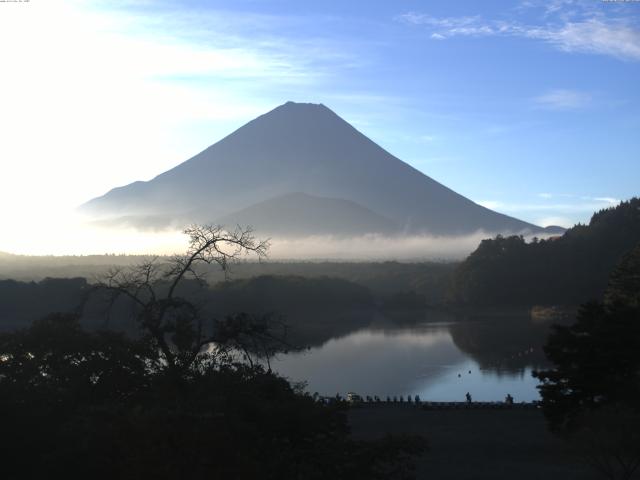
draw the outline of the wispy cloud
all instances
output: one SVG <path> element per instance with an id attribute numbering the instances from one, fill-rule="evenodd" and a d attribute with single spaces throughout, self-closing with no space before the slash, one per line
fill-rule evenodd
<path id="1" fill-rule="evenodd" d="M 147 178 L 171 167 L 232 128 L 286 100 L 304 98 L 303 92 L 323 92 L 363 55 L 353 53 L 349 41 L 341 42 L 327 36 L 309 34 L 292 42 L 292 34 L 316 19 L 303 19 L 201 8 L 181 9 L 164 1 L 141 7 L 137 2 L 85 2 L 77 0 L 48 0 L 0 12 L 0 42 L 14 47 L 3 49 L 0 85 L 0 131 L 4 133 L 0 148 L 0 158 L 11 160 L 2 173 L 8 178 L 27 178 L 36 168 L 41 174 L 26 189 L 19 181 L 10 182 L 0 193 L 0 201 L 23 195 L 51 200 L 33 202 L 34 211 L 55 202 L 57 208 L 70 208 L 115 186 Z M 88 164 L 98 171 L 72 188 L 62 188 L 50 178 L 66 177 L 68 181 L 88 170 Z M 86 161 L 90 150 L 93 163 Z M 172 139 L 163 144 L 158 138 Z M 57 162 L 43 161 L 52 156 Z"/>
<path id="2" fill-rule="evenodd" d="M 281 260 L 304 259 L 327 260 L 363 260 L 367 261 L 392 260 L 406 261 L 457 259 L 463 258 L 476 249 L 481 240 L 492 237 L 494 233 L 479 231 L 472 234 L 463 236 L 435 236 L 421 235 L 393 238 L 377 235 L 366 235 L 358 237 L 344 238 L 338 238 L 330 236 L 314 236 L 302 238 L 275 238 L 271 239 L 270 258 Z"/>
<path id="3" fill-rule="evenodd" d="M 496 200 L 487 200 L 477 201 L 478 204 L 490 209 L 517 216 L 531 217 L 531 214 L 540 214 L 537 218 L 568 218 L 575 217 L 576 214 L 582 214 L 594 212 L 602 209 L 612 207 L 620 203 L 620 200 L 612 197 L 607 197 L 585 196 L 569 194 L 557 194 L 544 192 L 537 195 L 542 201 L 524 203 L 512 202 L 507 202 Z M 555 223 L 566 227 L 565 223 Z"/>
<path id="4" fill-rule="evenodd" d="M 522 27 L 521 32 L 526 37 L 543 40 L 566 52 L 577 52 L 609 55 L 622 59 L 640 61 L 640 31 L 623 20 L 605 20 L 594 18 L 581 22 L 568 22 L 559 28 L 549 27 Z"/>
<path id="5" fill-rule="evenodd" d="M 537 217 L 533 223 L 542 227 L 556 226 L 560 226 L 566 228 L 570 228 L 574 223 L 570 218 L 562 216 L 545 216 L 541 217 Z"/>
<path id="6" fill-rule="evenodd" d="M 610 18 L 592 13 L 560 13 L 569 2 L 554 3 L 552 8 L 547 10 L 546 16 L 553 16 L 552 20 L 545 19 L 544 23 L 537 25 L 522 23 L 516 19 L 506 20 L 486 20 L 479 16 L 443 17 L 435 17 L 428 14 L 411 12 L 399 15 L 396 19 L 407 24 L 423 26 L 430 29 L 432 39 L 442 40 L 458 36 L 477 37 L 501 36 L 506 37 L 520 37 L 543 41 L 562 51 L 606 55 L 627 60 L 640 61 L 640 29 L 626 18 Z"/>
<path id="7" fill-rule="evenodd" d="M 146 12 L 138 13 L 129 9 L 122 12 L 115 9 L 95 10 L 98 15 L 109 15 L 116 34 L 120 34 L 115 40 L 125 39 L 132 56 L 144 59 L 137 68 L 145 68 L 145 73 L 152 73 L 155 78 L 182 79 L 192 76 L 204 78 L 260 80 L 272 83 L 310 83 L 328 74 L 330 70 L 355 63 L 358 56 L 351 52 L 348 45 L 340 44 L 328 38 L 309 35 L 294 42 L 289 39 L 287 33 L 291 29 L 302 28 L 304 20 L 292 17 L 219 10 L 214 9 L 182 10 L 164 8 L 154 10 L 152 15 Z"/>
<path id="8" fill-rule="evenodd" d="M 546 199 L 559 198 L 575 198 L 575 195 L 571 194 L 563 193 L 555 193 L 543 192 L 537 194 L 538 197 Z"/>
<path id="9" fill-rule="evenodd" d="M 556 110 L 573 110 L 583 108 L 587 106 L 591 103 L 592 98 L 590 94 L 578 91 L 565 89 L 554 89 L 534 98 L 534 102 L 541 108 Z"/>
<path id="10" fill-rule="evenodd" d="M 565 193 L 555 193 L 543 192 L 537 194 L 538 197 L 546 199 L 555 199 L 559 198 L 572 199 L 583 201 L 600 202 L 608 204 L 612 206 L 617 204 L 621 202 L 621 200 L 617 198 L 605 196 L 590 196 L 580 195 Z"/>
<path id="11" fill-rule="evenodd" d="M 435 39 L 444 39 L 456 36 L 487 36 L 496 34 L 494 26 L 486 22 L 479 16 L 443 17 L 435 17 L 425 14 L 410 12 L 398 16 L 397 19 L 406 23 L 416 25 L 421 25 L 430 27 L 435 30 L 430 36 Z"/>
<path id="12" fill-rule="evenodd" d="M 592 197 L 593 200 L 606 203 L 612 206 L 616 205 L 621 202 L 621 201 L 622 200 L 611 197 Z M 588 197 L 581 197 L 584 198 L 590 198 Z"/>

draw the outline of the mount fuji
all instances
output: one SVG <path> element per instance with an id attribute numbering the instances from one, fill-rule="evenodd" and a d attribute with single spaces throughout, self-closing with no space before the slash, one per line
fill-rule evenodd
<path id="1" fill-rule="evenodd" d="M 146 182 L 138 181 L 111 191 L 82 205 L 79 209 L 101 223 L 126 224 L 141 228 L 181 227 L 190 223 L 251 224 L 261 233 L 299 236 L 320 234 L 339 235 L 381 234 L 388 235 L 462 235 L 480 231 L 488 233 L 518 233 L 535 234 L 553 231 L 496 212 L 479 205 L 441 184 L 392 155 L 357 130 L 324 105 L 288 102 L 253 120 L 190 159 Z"/>

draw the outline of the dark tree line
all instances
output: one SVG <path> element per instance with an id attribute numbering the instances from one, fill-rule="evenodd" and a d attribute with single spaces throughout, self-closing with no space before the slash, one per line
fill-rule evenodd
<path id="1" fill-rule="evenodd" d="M 34 320 L 42 317 L 51 312 L 61 312 L 73 310 L 80 304 L 85 293 L 89 287 L 87 280 L 83 278 L 69 278 L 59 279 L 47 278 L 38 282 L 21 282 L 13 280 L 0 280 L 0 331 L 27 326 Z"/>
<path id="2" fill-rule="evenodd" d="M 410 478 L 410 458 L 424 450 L 424 442 L 417 438 L 389 438 L 374 442 L 351 441 L 344 411 L 339 407 L 319 404 L 283 379 L 256 365 L 231 362 L 229 358 L 205 356 L 178 377 L 166 368 L 159 352 L 145 339 L 134 340 L 113 332 L 85 332 L 73 315 L 52 315 L 17 333 L 0 336 L 3 360 L 0 364 L 0 406 L 3 434 L 0 438 L 3 479 L 58 478 L 136 479 L 215 478 L 257 479 Z"/>
<path id="3" fill-rule="evenodd" d="M 452 280 L 450 300 L 454 302 L 478 305 L 508 305 L 529 306 L 538 304 L 547 305 L 575 305 L 601 298 L 607 285 L 609 275 L 614 267 L 640 240 L 640 198 L 633 198 L 612 208 L 601 210 L 593 215 L 588 225 L 577 225 L 558 237 L 528 242 L 521 236 L 499 237 L 482 241 L 479 247 L 457 268 Z"/>
<path id="4" fill-rule="evenodd" d="M 198 266 L 215 263 L 226 269 L 236 258 L 249 252 L 263 257 L 267 245 L 256 241 L 249 230 L 225 231 L 216 227 L 195 227 L 186 231 L 191 240 L 189 251 L 167 263 L 150 260 L 128 269 L 115 270 L 88 292 L 113 306 L 124 298 L 139 332 L 135 337 L 108 330 L 87 331 L 81 327 L 78 314 L 52 314 L 17 332 L 0 334 L 0 394 L 2 471 L 4 479 L 55 478 L 137 479 L 142 478 L 327 479 L 412 478 L 412 458 L 426 451 L 425 441 L 416 437 L 387 438 L 371 442 L 352 441 L 342 405 L 321 405 L 300 388 L 271 372 L 264 360 L 280 348 L 290 348 L 285 338 L 268 319 L 241 313 L 217 320 L 208 319 L 198 303 L 185 297 L 182 287 L 205 283 Z"/>
<path id="5" fill-rule="evenodd" d="M 303 310 L 329 311 L 375 308 L 372 294 L 364 287 L 342 279 L 324 277 L 316 278 L 307 278 L 296 276 L 262 276 L 244 280 L 232 280 L 204 287 L 191 279 L 182 282 L 180 289 L 181 294 L 204 308 L 210 316 L 222 317 L 240 311 L 256 313 L 278 312 L 285 315 Z M 94 285 L 83 278 L 48 279 L 37 282 L 20 282 L 12 280 L 0 280 L 0 330 L 8 330 L 29 325 L 32 321 L 55 311 L 74 311 Z M 99 325 L 105 318 L 98 302 L 100 295 L 94 295 L 82 319 L 85 325 Z M 120 305 L 111 312 L 111 327 L 125 328 L 127 324 L 120 318 L 130 316 L 130 308 Z"/>
<path id="6" fill-rule="evenodd" d="M 612 273 L 603 302 L 593 302 L 582 305 L 575 324 L 568 326 L 556 326 L 545 347 L 545 352 L 555 368 L 533 373 L 542 383 L 539 388 L 543 401 L 543 409 L 552 430 L 573 442 L 581 455 L 605 477 L 611 479 L 632 479 L 640 467 L 640 242 L 621 262 Z"/>

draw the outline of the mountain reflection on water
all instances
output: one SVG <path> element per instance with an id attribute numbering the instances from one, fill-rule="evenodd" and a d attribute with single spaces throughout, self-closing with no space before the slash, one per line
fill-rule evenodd
<path id="1" fill-rule="evenodd" d="M 422 400 L 439 401 L 463 401 L 466 392 L 470 392 L 475 401 L 502 401 L 508 392 L 517 402 L 538 400 L 537 381 L 531 374 L 533 370 L 547 366 L 542 348 L 552 323 L 535 321 L 527 317 L 504 316 L 462 321 L 421 322 L 408 325 L 399 325 L 379 317 L 366 327 L 360 327 L 348 333 L 343 332 L 328 340 L 305 351 L 279 356 L 272 364 L 274 370 L 294 381 L 306 381 L 310 392 L 333 396 L 339 393 L 343 396 L 350 391 L 383 398 L 396 396 L 419 395 Z"/>

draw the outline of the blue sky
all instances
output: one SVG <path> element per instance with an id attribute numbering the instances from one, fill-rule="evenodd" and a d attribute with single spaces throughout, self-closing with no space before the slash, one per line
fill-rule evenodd
<path id="1" fill-rule="evenodd" d="M 5 66 L 0 84 L 0 124 L 6 136 L 0 147 L 5 183 L 0 199 L 5 206 L 19 188 L 25 198 L 24 210 L 41 208 L 44 195 L 52 208 L 70 208 L 117 185 L 152 177 L 194 155 L 255 116 L 289 100 L 324 103 L 386 149 L 428 175 L 473 200 L 510 215 L 541 224 L 587 222 L 593 211 L 638 194 L 640 173 L 640 2 L 570 0 L 337 2 L 267 1 L 81 1 L 33 0 L 27 4 L 0 3 L 0 58 Z M 22 213 L 4 206 L 5 218 Z"/>

